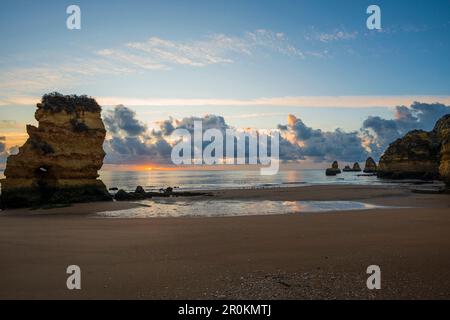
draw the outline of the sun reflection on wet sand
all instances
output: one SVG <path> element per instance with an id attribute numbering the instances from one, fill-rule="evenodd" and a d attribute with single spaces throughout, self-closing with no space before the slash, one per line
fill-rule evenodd
<path id="1" fill-rule="evenodd" d="M 361 202 L 347 201 L 261 201 L 249 200 L 243 201 L 231 200 L 184 201 L 168 199 L 157 199 L 150 201 L 144 201 L 140 202 L 145 206 L 131 209 L 115 211 L 100 212 L 96 215 L 101 217 L 122 218 L 144 218 L 167 217 L 208 217 L 231 216 L 268 215 L 289 214 L 295 214 L 311 212 L 322 212 L 352 210 L 366 210 L 382 207 Z"/>

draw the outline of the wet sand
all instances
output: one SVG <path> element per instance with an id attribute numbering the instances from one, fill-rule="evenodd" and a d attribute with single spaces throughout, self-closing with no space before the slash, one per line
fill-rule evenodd
<path id="1" fill-rule="evenodd" d="M 315 200 L 356 200 L 379 205 L 411 207 L 335 212 L 242 217 L 123 219 L 94 218 L 91 214 L 100 211 L 129 208 L 137 205 L 132 203 L 110 203 L 78 204 L 70 207 L 42 210 L 12 210 L 0 216 L 0 298 L 64 299 L 87 298 L 134 299 L 196 299 L 267 298 L 304 299 L 365 298 L 450 299 L 450 195 L 414 194 L 408 188 L 361 186 L 315 186 L 311 187 L 253 190 L 231 190 L 215 192 L 215 199 Z M 66 267 L 73 264 L 80 265 L 82 272 L 82 290 L 70 291 L 66 289 Z M 366 268 L 370 265 L 381 266 L 382 289 L 374 291 L 366 288 Z"/>

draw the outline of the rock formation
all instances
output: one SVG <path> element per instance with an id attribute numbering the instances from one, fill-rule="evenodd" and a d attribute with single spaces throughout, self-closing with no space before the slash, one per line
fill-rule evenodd
<path id="1" fill-rule="evenodd" d="M 373 173 L 377 172 L 377 165 L 373 158 L 372 157 L 368 157 L 366 160 L 365 165 L 363 172 L 366 173 Z"/>
<path id="2" fill-rule="evenodd" d="M 450 115 L 446 115 L 439 120 L 436 124 L 434 130 L 441 145 L 440 152 L 439 157 L 440 155 L 439 170 L 440 178 L 445 182 L 448 188 L 450 188 Z"/>
<path id="3" fill-rule="evenodd" d="M 421 130 L 415 130 L 411 131 L 401 138 L 390 144 L 380 160 L 378 176 L 387 178 L 400 179 L 406 178 L 432 180 L 433 179 L 443 179 L 447 184 L 450 184 L 450 147 L 449 143 L 450 131 L 450 115 L 446 115 L 439 120 L 432 131 L 428 132 Z"/>
<path id="4" fill-rule="evenodd" d="M 360 172 L 361 170 L 360 166 L 358 162 L 355 162 L 353 165 L 352 171 L 356 172 Z"/>
<path id="5" fill-rule="evenodd" d="M 338 163 L 337 161 L 334 161 L 332 164 L 331 168 L 327 168 L 326 171 L 326 175 L 329 176 L 333 176 L 341 173 L 341 169 L 340 171 Z"/>
<path id="6" fill-rule="evenodd" d="M 146 192 L 142 186 L 138 186 L 134 192 L 127 192 L 121 188 L 114 196 L 116 201 L 138 201 L 148 199 L 155 197 L 184 197 L 207 196 L 211 196 L 211 194 L 202 192 L 192 192 L 186 191 L 174 192 L 172 187 L 168 187 L 165 189 L 160 189 L 160 192 Z"/>
<path id="7" fill-rule="evenodd" d="M 23 146 L 19 148 L 18 154 L 9 156 L 4 173 L 6 178 L 2 180 L 1 206 L 5 208 L 33 206 L 46 204 L 79 202 L 105 200 L 112 200 L 102 181 L 98 179 L 98 171 L 102 166 L 105 154 L 103 148 L 106 131 L 101 118 L 101 108 L 94 99 L 83 96 L 65 96 L 55 93 L 43 96 L 41 103 L 38 103 L 35 117 L 39 124 L 38 127 L 27 125 L 28 139 Z"/>
<path id="8" fill-rule="evenodd" d="M 346 165 L 342 171 L 347 172 L 360 172 L 361 170 L 361 169 L 358 162 L 355 162 L 351 168 L 349 165 Z"/>

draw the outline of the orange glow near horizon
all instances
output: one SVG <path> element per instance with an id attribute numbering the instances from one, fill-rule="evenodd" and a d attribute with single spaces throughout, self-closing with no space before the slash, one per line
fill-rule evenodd
<path id="1" fill-rule="evenodd" d="M 132 165 L 126 166 L 130 169 L 134 171 L 174 171 L 179 170 L 182 168 L 166 166 L 161 166 L 161 164 L 140 164 L 138 165 Z"/>

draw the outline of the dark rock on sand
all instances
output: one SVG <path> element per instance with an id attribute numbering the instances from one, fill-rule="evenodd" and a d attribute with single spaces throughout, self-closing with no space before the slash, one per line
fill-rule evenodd
<path id="1" fill-rule="evenodd" d="M 121 189 L 114 195 L 114 199 L 118 201 L 137 201 L 141 200 L 150 199 L 154 197 L 178 197 L 183 196 L 181 197 L 204 196 L 210 196 L 210 194 L 203 192 L 187 192 L 189 191 L 181 192 L 183 191 L 174 192 L 172 186 L 165 189 L 159 189 L 163 192 L 145 192 L 142 187 L 138 186 L 135 192 L 127 192 Z"/>
<path id="2" fill-rule="evenodd" d="M 98 179 L 98 171 L 102 166 L 105 154 L 103 147 L 106 131 L 101 118 L 101 108 L 94 99 L 84 96 L 66 96 L 56 93 L 43 95 L 42 102 L 38 103 L 35 117 L 38 122 L 38 127 L 27 125 L 28 138 L 24 145 L 19 148 L 18 155 L 9 155 L 4 173 L 6 178 L 0 181 L 2 186 L 1 202 L 2 208 L 27 207 L 51 204 L 113 200 L 102 181 Z"/>
<path id="3" fill-rule="evenodd" d="M 118 201 L 135 201 L 148 199 L 152 197 L 151 195 L 147 195 L 144 191 L 144 193 L 132 192 L 127 192 L 122 189 L 115 194 L 114 198 Z"/>
<path id="4" fill-rule="evenodd" d="M 141 186 L 137 186 L 135 190 L 135 193 L 140 194 L 144 194 L 146 193 L 143 187 Z"/>

